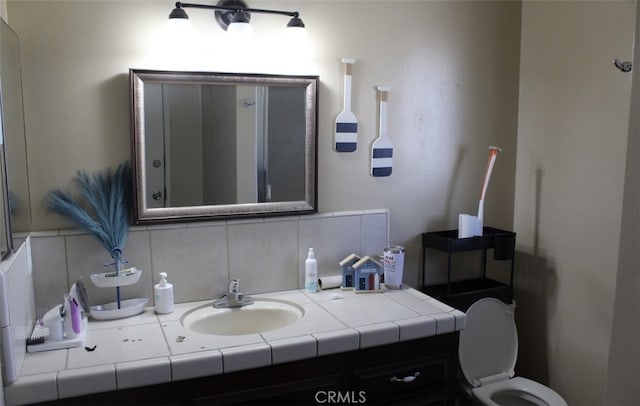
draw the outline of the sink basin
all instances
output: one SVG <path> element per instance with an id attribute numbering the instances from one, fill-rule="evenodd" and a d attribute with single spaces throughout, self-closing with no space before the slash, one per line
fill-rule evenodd
<path id="1" fill-rule="evenodd" d="M 259 333 L 281 328 L 296 322 L 304 316 L 304 309 L 295 303 L 274 299 L 255 299 L 253 304 L 235 308 L 215 308 L 210 304 L 197 307 L 185 313 L 181 319 L 182 325 L 188 330 L 202 334 L 219 335 L 241 335 Z"/>

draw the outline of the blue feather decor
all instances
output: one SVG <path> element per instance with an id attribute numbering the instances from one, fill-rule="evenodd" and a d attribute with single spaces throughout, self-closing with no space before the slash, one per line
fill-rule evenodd
<path id="1" fill-rule="evenodd" d="M 128 160 L 118 166 L 115 172 L 109 169 L 90 175 L 83 171 L 78 171 L 73 179 L 79 190 L 82 201 L 78 201 L 67 191 L 55 189 L 47 193 L 45 197 L 45 205 L 48 210 L 62 216 L 74 225 L 92 234 L 112 256 L 117 276 L 122 262 L 122 252 L 127 239 L 129 227 L 129 213 L 131 205 L 131 168 Z M 118 301 L 118 308 L 120 308 L 119 287 L 117 291 Z"/>

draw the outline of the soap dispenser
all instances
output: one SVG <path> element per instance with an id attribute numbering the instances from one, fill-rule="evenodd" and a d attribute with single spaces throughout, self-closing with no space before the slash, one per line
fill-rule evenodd
<path id="1" fill-rule="evenodd" d="M 314 248 L 309 248 L 308 252 L 308 256 L 305 262 L 305 290 L 308 292 L 318 292 L 318 277 L 317 262 L 315 258 Z"/>
<path id="2" fill-rule="evenodd" d="M 158 274 L 161 278 L 159 283 L 154 286 L 154 296 L 155 312 L 159 314 L 167 314 L 173 312 L 174 307 L 173 284 L 167 282 L 167 273 L 162 272 Z"/>

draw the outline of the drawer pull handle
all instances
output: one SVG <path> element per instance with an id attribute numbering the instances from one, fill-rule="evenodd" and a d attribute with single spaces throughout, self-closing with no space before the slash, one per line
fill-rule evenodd
<path id="1" fill-rule="evenodd" d="M 393 382 L 410 383 L 412 382 L 420 376 L 420 374 L 421 373 L 417 372 L 413 375 L 410 375 L 403 378 L 398 378 L 394 376 L 395 377 L 390 378 L 390 381 Z"/>

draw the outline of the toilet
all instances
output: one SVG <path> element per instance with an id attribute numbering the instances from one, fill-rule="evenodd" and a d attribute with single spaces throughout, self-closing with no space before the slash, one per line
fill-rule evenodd
<path id="1" fill-rule="evenodd" d="M 484 405 L 496 405 L 523 406 L 527 405 L 544 406 L 567 406 L 566 401 L 553 390 L 537 382 L 521 377 L 515 377 L 514 368 L 517 360 L 518 340 L 513 314 L 514 305 L 507 305 L 495 298 L 483 298 L 474 303 L 467 311 L 465 328 L 460 332 L 459 357 L 462 372 L 470 386 L 470 393 L 475 400 Z"/>

